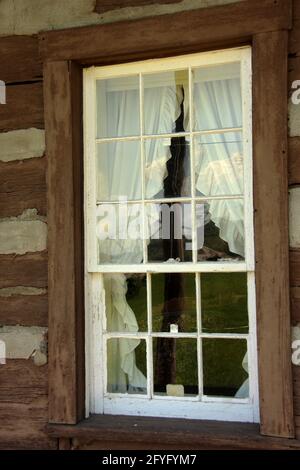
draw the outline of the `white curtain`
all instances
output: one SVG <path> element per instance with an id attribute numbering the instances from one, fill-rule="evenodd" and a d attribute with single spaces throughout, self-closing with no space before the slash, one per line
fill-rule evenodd
<path id="1" fill-rule="evenodd" d="M 238 195 L 243 193 L 243 151 L 240 133 L 231 132 L 231 133 L 205 135 L 195 139 L 196 189 L 200 195 L 207 196 Z M 199 130 L 206 130 L 239 127 L 242 125 L 242 108 L 240 84 L 240 78 L 215 79 L 212 75 L 211 79 L 204 80 L 200 70 L 195 72 L 194 95 L 194 129 Z M 219 229 L 220 237 L 227 242 L 231 252 L 244 256 L 244 245 L 243 204 L 241 200 L 221 200 L 209 202 L 209 211 L 212 220 Z M 233 75 L 236 70 L 233 66 Z"/>
<path id="2" fill-rule="evenodd" d="M 139 140 L 128 142 L 115 142 L 107 144 L 100 144 L 98 152 L 98 199 L 106 201 L 117 200 L 120 196 L 130 200 L 136 200 L 141 198 L 141 183 L 140 146 Z M 127 391 L 135 393 L 145 391 L 147 382 L 145 377 L 136 365 L 135 351 L 141 341 L 133 339 L 117 339 L 109 341 L 107 350 L 108 358 L 108 391 L 123 393 Z M 107 117 L 107 121 L 102 124 L 101 134 L 107 135 L 106 128 L 112 136 L 140 135 L 137 126 L 137 118 L 139 98 L 138 90 L 128 89 L 110 91 L 108 87 L 105 93 L 101 92 L 101 103 L 98 107 Z M 174 84 L 167 86 L 146 87 L 144 94 L 145 123 L 148 134 L 169 133 L 174 131 L 176 121 L 180 113 L 180 107 L 182 100 L 182 90 Z M 105 274 L 105 292 L 107 323 L 110 331 L 119 332 L 138 332 L 138 325 L 134 313 L 126 301 L 127 283 L 125 274 Z M 167 176 L 166 163 L 171 156 L 170 149 L 170 139 L 150 140 L 145 147 L 146 162 L 145 166 L 146 178 L 145 190 L 147 198 L 152 198 L 163 189 L 163 180 Z M 102 240 L 99 244 L 99 258 L 101 263 L 136 264 L 141 263 L 143 258 L 142 240 L 128 239 Z M 136 208 L 127 205 L 129 225 L 136 216 Z M 106 223 L 100 217 L 98 224 Z M 103 110 L 103 98 L 107 108 Z"/>
<path id="3" fill-rule="evenodd" d="M 195 140 L 196 189 L 198 193 L 208 197 L 214 195 L 243 194 L 243 164 L 241 136 L 237 133 L 215 135 Z M 139 141 L 100 144 L 98 152 L 98 199 L 104 201 L 117 200 L 121 196 L 131 200 L 141 199 L 141 177 L 140 145 Z M 196 129 L 215 129 L 227 127 L 239 127 L 242 123 L 242 109 L 239 78 L 229 78 L 221 80 L 204 80 L 196 74 L 194 88 L 194 117 Z M 139 135 L 139 91 L 129 84 L 128 86 L 102 89 L 98 92 L 99 101 L 98 108 L 101 112 L 100 136 L 118 136 Z M 170 133 L 174 131 L 175 123 L 181 112 L 180 106 L 184 97 L 185 118 L 184 125 L 188 130 L 188 90 L 174 85 L 146 87 L 144 95 L 145 125 L 147 134 Z M 146 391 L 146 379 L 136 364 L 135 351 L 141 341 L 130 339 L 117 339 L 109 343 L 108 352 L 108 391 L 124 393 Z M 135 315 L 126 300 L 127 283 L 125 274 L 105 274 L 106 315 L 110 331 L 135 333 L 139 330 Z M 209 210 L 211 218 L 220 231 L 220 237 L 228 243 L 231 252 L 244 256 L 244 248 L 243 205 L 241 201 L 210 201 Z M 153 198 L 163 190 L 163 183 L 167 173 L 167 162 L 171 156 L 170 149 L 170 139 L 153 139 L 146 142 L 145 149 L 145 192 L 147 198 Z M 143 258 L 142 240 L 127 239 L 103 240 L 99 243 L 99 258 L 101 263 L 115 263 L 122 264 L 141 263 Z M 237 396 L 248 396 L 248 381 L 237 391 Z M 135 209 L 128 206 L 129 214 L 129 223 L 136 217 Z M 151 215 L 150 229 L 157 226 L 155 210 Z M 189 230 L 187 226 L 184 231 L 188 239 Z M 98 221 L 99 227 L 103 221 L 100 217 Z"/>

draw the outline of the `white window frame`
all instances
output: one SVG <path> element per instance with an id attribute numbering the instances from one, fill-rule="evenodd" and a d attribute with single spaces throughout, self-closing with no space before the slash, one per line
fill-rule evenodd
<path id="1" fill-rule="evenodd" d="M 86 416 L 90 413 L 136 415 L 247 422 L 259 422 L 258 378 L 257 357 L 255 278 L 253 210 L 252 107 L 252 79 L 251 46 L 209 52 L 102 67 L 91 67 L 84 70 L 83 82 L 84 104 L 84 182 L 85 244 L 85 305 L 86 317 L 85 321 L 86 355 Z M 115 139 L 96 139 L 96 80 L 139 74 L 141 86 L 142 82 L 142 74 L 179 70 L 185 68 L 189 69 L 189 109 L 192 110 L 192 68 L 211 65 L 217 65 L 239 61 L 241 65 L 242 101 L 243 105 L 243 126 L 242 130 L 244 155 L 244 188 L 245 262 L 197 262 L 194 255 L 192 263 L 143 263 L 136 265 L 101 265 L 94 262 L 97 258 L 96 221 L 96 150 L 97 142 Z M 199 301 L 201 273 L 218 272 L 247 272 L 249 329 L 249 334 L 210 334 L 204 333 L 184 334 L 185 337 L 196 337 L 198 342 L 204 337 L 217 338 L 246 338 L 248 347 L 249 377 L 249 398 L 245 399 L 201 396 L 197 397 L 184 397 L 152 396 L 150 386 L 147 395 L 111 394 L 105 392 L 106 372 L 106 355 L 104 345 L 104 335 L 109 336 L 105 329 L 105 306 L 103 274 L 112 272 L 135 273 L 147 273 L 147 281 L 151 273 L 191 272 L 196 274 L 196 294 Z M 118 332 L 117 337 L 140 337 L 150 344 L 150 333 L 124 334 Z M 193 135 L 208 133 L 205 131 L 193 132 L 191 123 L 190 132 L 180 133 L 190 137 L 190 145 L 193 145 Z M 173 137 L 177 134 L 165 134 L 153 136 L 139 136 L 142 138 Z M 151 300 L 151 294 L 147 287 L 148 305 L 148 322 L 150 319 L 149 307 Z M 193 245 L 195 248 L 196 236 L 193 229 Z M 195 227 L 195 211 L 193 211 L 193 227 Z M 147 356 L 148 373 L 152 379 Z M 132 137 L 125 137 L 120 140 L 130 140 Z M 142 111 L 143 101 L 141 96 L 140 105 Z M 214 197 L 202 197 L 204 201 Z M 201 378 L 201 370 L 199 365 L 199 378 Z M 143 169 L 143 150 L 141 156 Z M 192 177 L 192 195 L 194 182 Z M 222 129 L 214 132 L 222 133 Z M 183 198 L 175 198 L 179 202 Z M 198 354 L 201 349 L 199 343 Z"/>

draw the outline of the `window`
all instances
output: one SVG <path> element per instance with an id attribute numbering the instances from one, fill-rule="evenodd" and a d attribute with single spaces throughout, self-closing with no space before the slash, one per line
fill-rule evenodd
<path id="1" fill-rule="evenodd" d="M 92 67 L 84 70 L 85 206 L 86 280 L 87 293 L 86 312 L 87 377 L 90 412 L 112 414 L 133 414 L 257 422 L 259 418 L 257 384 L 252 174 L 251 47 L 103 67 Z"/>

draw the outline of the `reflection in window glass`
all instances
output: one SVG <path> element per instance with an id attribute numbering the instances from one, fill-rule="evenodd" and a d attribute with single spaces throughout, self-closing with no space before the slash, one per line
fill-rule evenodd
<path id="1" fill-rule="evenodd" d="M 187 273 L 167 273 L 165 274 L 155 274 L 151 276 L 152 284 L 152 325 L 153 331 L 160 332 L 193 332 L 197 331 L 196 309 L 196 300 L 195 275 Z"/>
<path id="2" fill-rule="evenodd" d="M 242 105 L 240 75 L 240 63 L 233 63 L 199 68 L 193 70 L 194 92 L 194 130 L 207 130 L 242 127 Z"/>
<path id="3" fill-rule="evenodd" d="M 181 117 L 181 129 L 184 124 L 185 129 L 188 130 L 188 100 L 184 100 L 186 92 L 188 89 L 188 70 L 166 72 L 155 74 L 148 74 L 143 76 L 144 90 L 144 107 L 145 111 L 144 116 L 145 130 L 145 134 L 157 134 L 179 132 L 177 120 Z M 184 118 L 185 123 L 182 122 Z"/>
<path id="4" fill-rule="evenodd" d="M 241 133 L 226 133 L 222 134 L 205 135 L 195 138 L 195 184 L 197 196 L 220 196 L 243 195 L 243 150 L 242 137 Z"/>
<path id="5" fill-rule="evenodd" d="M 191 208 L 191 203 L 182 204 L 174 202 L 170 203 L 156 204 L 152 203 L 146 204 L 146 225 L 148 232 L 149 242 L 147 246 L 148 252 L 148 262 L 188 262 L 192 261 L 192 231 Z"/>
<path id="6" fill-rule="evenodd" d="M 107 393 L 114 393 L 147 394 L 146 352 L 146 344 L 145 340 L 121 338 L 111 338 L 107 340 Z"/>
<path id="7" fill-rule="evenodd" d="M 99 204 L 97 207 L 96 232 L 98 241 L 98 252 L 99 262 L 103 264 L 140 264 L 143 260 L 143 216 L 142 205 L 138 203 L 125 205 L 115 204 Z"/>
<path id="8" fill-rule="evenodd" d="M 97 199 L 100 201 L 115 201 L 121 198 L 129 201 L 140 199 L 142 195 L 141 189 L 142 187 L 141 161 L 140 156 L 140 145 L 139 141 L 113 141 L 115 142 L 97 144 Z"/>
<path id="9" fill-rule="evenodd" d="M 239 260 L 243 260 L 245 256 L 244 217 L 244 211 L 243 200 L 212 200 L 202 203 L 196 204 L 197 218 L 197 241 L 198 261 L 207 261 L 228 260 L 232 259 Z"/>
<path id="10" fill-rule="evenodd" d="M 201 276 L 201 297 L 202 331 L 205 333 L 248 333 L 248 318 L 247 295 L 247 273 L 203 273 Z"/>
<path id="11" fill-rule="evenodd" d="M 204 395 L 243 398 L 249 397 L 248 373 L 247 341 L 239 339 L 209 339 L 205 338 L 202 340 L 203 368 L 203 379 Z"/>
<path id="12" fill-rule="evenodd" d="M 168 338 L 165 337 L 161 338 L 153 338 L 153 345 L 154 375 L 154 394 L 173 396 L 191 396 L 198 395 L 198 377 L 197 354 L 197 341 L 193 339 L 188 339 Z"/>
<path id="13" fill-rule="evenodd" d="M 104 274 L 105 301 L 106 319 L 106 327 L 108 332 L 112 332 L 135 333 L 139 331 L 147 332 L 147 297 L 146 274 L 131 274 L 115 273 L 113 274 Z"/>
<path id="14" fill-rule="evenodd" d="M 190 163 L 190 149 L 189 144 L 185 137 L 173 137 L 175 138 L 151 139 L 145 141 L 145 154 L 146 158 L 145 173 L 146 195 L 146 199 L 161 198 L 165 198 L 191 196 Z"/>
<path id="15" fill-rule="evenodd" d="M 105 80 L 97 80 L 96 84 L 97 98 L 97 138 L 122 137 L 140 135 L 139 100 L 139 76 L 131 76 L 129 77 L 114 78 Z"/>

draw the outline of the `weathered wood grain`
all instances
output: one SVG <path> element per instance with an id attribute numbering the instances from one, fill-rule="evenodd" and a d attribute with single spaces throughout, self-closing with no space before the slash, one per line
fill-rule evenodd
<path id="1" fill-rule="evenodd" d="M 101 63 L 115 62 L 117 56 L 119 61 L 131 60 L 137 58 L 157 57 L 170 54 L 170 48 L 173 54 L 182 52 L 195 51 L 216 47 L 216 45 L 239 44 L 251 39 L 253 34 L 266 31 L 290 28 L 292 19 L 291 12 L 291 2 L 287 0 L 250 0 L 213 8 L 203 8 L 195 10 L 137 20 L 114 23 L 97 26 L 46 32 L 40 33 L 40 45 L 41 55 L 45 58 L 55 60 L 64 60 L 73 59 L 94 62 L 96 58 Z"/>
<path id="2" fill-rule="evenodd" d="M 122 8 L 131 7 L 148 6 L 154 4 L 172 4 L 179 3 L 183 0 L 96 0 L 96 3 L 94 11 L 100 14 Z"/>
<path id="3" fill-rule="evenodd" d="M 40 287 L 42 288 L 47 287 L 48 280 L 47 273 L 47 253 L 45 250 L 44 252 L 30 253 L 23 255 L 0 255 L 0 288 L 17 286 Z"/>
<path id="4" fill-rule="evenodd" d="M 42 82 L 36 82 L 38 83 L 20 84 L 10 85 L 6 87 L 6 104 L 0 106 L 0 132 L 28 128 L 32 127 L 39 128 L 44 128 L 43 107 L 43 103 Z"/>
<path id="5" fill-rule="evenodd" d="M 86 446 L 88 442 L 93 443 L 92 448 L 96 449 L 96 440 L 100 448 L 109 449 L 111 444 L 119 443 L 121 449 L 125 449 L 125 445 L 131 448 L 158 448 L 155 446 L 173 446 L 178 448 L 186 444 L 193 449 L 219 448 L 246 449 L 280 449 L 289 448 L 300 449 L 300 443 L 292 439 L 266 437 L 259 434 L 259 426 L 255 424 L 189 420 L 156 418 L 143 417 L 95 415 L 75 426 L 59 425 L 49 425 L 47 428 L 50 436 L 57 437 L 73 438 L 73 442 L 78 449 L 81 444 Z"/>
<path id="6" fill-rule="evenodd" d="M 42 65 L 38 50 L 38 40 L 37 36 L 20 36 L 16 35 L 14 36 L 0 37 L 1 76 L 0 79 L 7 83 L 24 82 L 40 79 L 42 78 Z"/>
<path id="7" fill-rule="evenodd" d="M 300 137 L 290 137 L 289 140 L 289 184 L 292 185 L 296 184 L 300 184 Z M 299 80 L 300 78 L 300 72 L 299 74 Z"/>
<path id="8" fill-rule="evenodd" d="M 293 249 L 295 250 L 290 250 L 290 283 L 291 287 L 299 287 L 300 285 L 300 250 L 299 250 Z"/>
<path id="9" fill-rule="evenodd" d="M 0 325 L 44 326 L 47 326 L 48 322 L 48 298 L 46 294 L 41 295 L 14 295 L 7 297 L 0 296 Z"/>
<path id="10" fill-rule="evenodd" d="M 45 428 L 47 421 L 47 366 L 39 367 L 35 366 L 32 360 L 8 360 L 6 364 L 0 366 L 0 419 L 1 423 L 0 432 L 0 449 L 56 449 L 58 440 L 49 438 Z"/>
<path id="11" fill-rule="evenodd" d="M 274 32 L 255 36 L 253 48 L 253 77 L 254 139 L 254 191 L 255 225 L 257 306 L 258 336 L 261 433 L 270 436 L 293 437 L 294 433 L 292 380 L 290 344 L 290 301 L 289 297 L 288 228 L 287 129 L 287 32 Z M 272 389 L 272 398 L 269 396 Z"/>
<path id="12" fill-rule="evenodd" d="M 36 208 L 40 215 L 46 215 L 47 210 L 46 191 L 46 158 L 34 158 L 32 159 L 4 163 L 0 161 L 0 217 L 8 217 L 20 215 L 25 209 Z"/>
<path id="13" fill-rule="evenodd" d="M 82 71 L 77 65 L 66 62 L 46 62 L 44 73 L 46 144 L 48 161 L 47 184 L 48 182 L 49 267 L 49 421 L 59 423 L 75 423 L 84 416 L 84 306 L 82 220 L 83 205 L 82 198 L 83 177 L 82 172 Z"/>
<path id="14" fill-rule="evenodd" d="M 294 325 L 300 323 L 300 287 L 291 287 L 291 313 L 292 321 Z M 300 393 L 300 388 L 299 391 Z"/>

